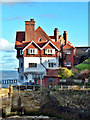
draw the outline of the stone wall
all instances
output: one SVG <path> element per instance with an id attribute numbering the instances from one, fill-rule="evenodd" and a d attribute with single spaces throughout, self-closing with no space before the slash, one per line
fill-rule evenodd
<path id="1" fill-rule="evenodd" d="M 59 118 L 67 118 L 69 119 L 74 118 L 79 119 L 79 120 L 83 118 L 87 119 L 89 114 L 88 109 L 89 104 L 88 101 L 88 96 L 90 96 L 90 91 L 88 91 L 82 90 L 84 91 L 77 90 L 79 91 L 71 90 L 52 91 L 46 90 L 42 90 L 44 91 L 21 91 L 20 93 L 16 92 L 13 93 L 11 101 L 8 100 L 10 99 L 3 99 L 3 104 L 2 106 L 7 108 L 11 106 L 12 110 L 12 112 L 20 112 L 19 110 L 23 109 L 25 115 L 44 115 L 53 116 Z"/>

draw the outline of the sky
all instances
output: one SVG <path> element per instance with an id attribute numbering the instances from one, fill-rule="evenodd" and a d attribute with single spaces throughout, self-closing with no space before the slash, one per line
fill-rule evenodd
<path id="1" fill-rule="evenodd" d="M 16 37 L 16 31 L 24 31 L 25 29 L 25 21 L 27 21 L 34 17 L 35 21 L 35 29 L 40 25 L 43 30 L 49 35 L 53 35 L 54 33 L 54 28 L 58 28 L 59 29 L 59 33 L 60 35 L 63 34 L 64 31 L 67 31 L 68 37 L 68 41 L 69 41 L 75 46 L 88 46 L 88 2 L 8 2 L 9 0 L 6 2 L 2 2 L 0 5 L 1 11 L 0 22 L 1 20 L 0 25 L 2 26 L 1 31 L 2 34 L 0 34 L 0 53 L 2 57 L 0 59 L 0 69 L 5 70 L 18 70 L 15 68 L 18 68 L 18 61 L 16 58 L 16 51 L 14 48 L 15 41 Z M 19 1 L 21 0 L 17 0 Z M 25 0 L 27 1 L 29 0 Z"/>

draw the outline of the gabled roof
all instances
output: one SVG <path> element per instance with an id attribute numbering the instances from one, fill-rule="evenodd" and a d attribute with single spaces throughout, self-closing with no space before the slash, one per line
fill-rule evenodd
<path id="1" fill-rule="evenodd" d="M 32 41 L 28 43 L 26 47 L 24 47 L 23 52 L 30 44 L 34 43 L 40 50 L 41 48 L 37 45 L 38 44 L 33 41 Z"/>
<path id="2" fill-rule="evenodd" d="M 69 40 L 68 43 L 68 44 L 74 48 L 75 48 L 70 42 Z"/>
<path id="3" fill-rule="evenodd" d="M 48 36 L 52 39 L 55 39 L 55 36 Z"/>
<path id="4" fill-rule="evenodd" d="M 59 51 L 58 47 L 54 44 L 52 43 L 54 42 L 49 41 L 40 49 L 44 49 L 50 42 L 53 46 L 54 47 Z"/>
<path id="5" fill-rule="evenodd" d="M 37 45 L 42 48 L 47 42 L 37 42 Z"/>
<path id="6" fill-rule="evenodd" d="M 38 42 L 36 43 L 33 41 L 29 42 L 25 42 L 27 43 L 24 42 L 22 45 L 23 52 L 30 44 L 34 43 L 40 50 L 41 50 L 45 48 L 50 42 L 54 48 L 55 47 L 59 52 L 59 48 L 54 44 L 50 41 L 46 42 L 40 42 L 42 43 Z"/>
<path id="7" fill-rule="evenodd" d="M 75 48 L 68 40 L 67 43 L 63 48 L 65 49 L 69 49 L 71 48 L 75 49 Z"/>
<path id="8" fill-rule="evenodd" d="M 44 33 L 48 40 L 52 41 L 50 37 L 45 33 L 43 29 L 39 26 L 36 30 L 37 31 L 42 31 Z"/>

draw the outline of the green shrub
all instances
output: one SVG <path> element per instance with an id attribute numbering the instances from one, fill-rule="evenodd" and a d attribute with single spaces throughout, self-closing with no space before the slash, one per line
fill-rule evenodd
<path id="1" fill-rule="evenodd" d="M 63 67 L 63 69 L 62 67 L 58 73 L 58 76 L 62 78 L 62 79 L 66 79 L 72 77 L 70 76 L 74 76 L 73 72 L 71 72 L 73 71 L 66 68 Z"/>

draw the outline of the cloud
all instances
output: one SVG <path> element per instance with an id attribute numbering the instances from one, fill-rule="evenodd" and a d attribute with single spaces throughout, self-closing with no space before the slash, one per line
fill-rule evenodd
<path id="1" fill-rule="evenodd" d="M 6 18 L 3 19 L 7 21 L 8 19 L 8 21 L 11 20 L 11 21 L 14 20 L 23 20 L 27 19 L 27 17 L 17 16 L 16 17 Z"/>
<path id="2" fill-rule="evenodd" d="M 16 57 L 16 52 L 12 52 L 2 51 L 1 54 L 2 57 L 0 57 L 0 67 L 1 65 L 0 69 L 5 70 L 15 70 L 16 67 L 17 69 L 19 65 L 17 64 L 19 63 L 17 58 Z"/>
<path id="3" fill-rule="evenodd" d="M 0 40 L 0 51 L 15 52 L 14 45 L 14 43 L 10 43 L 9 41 L 2 38 Z"/>

